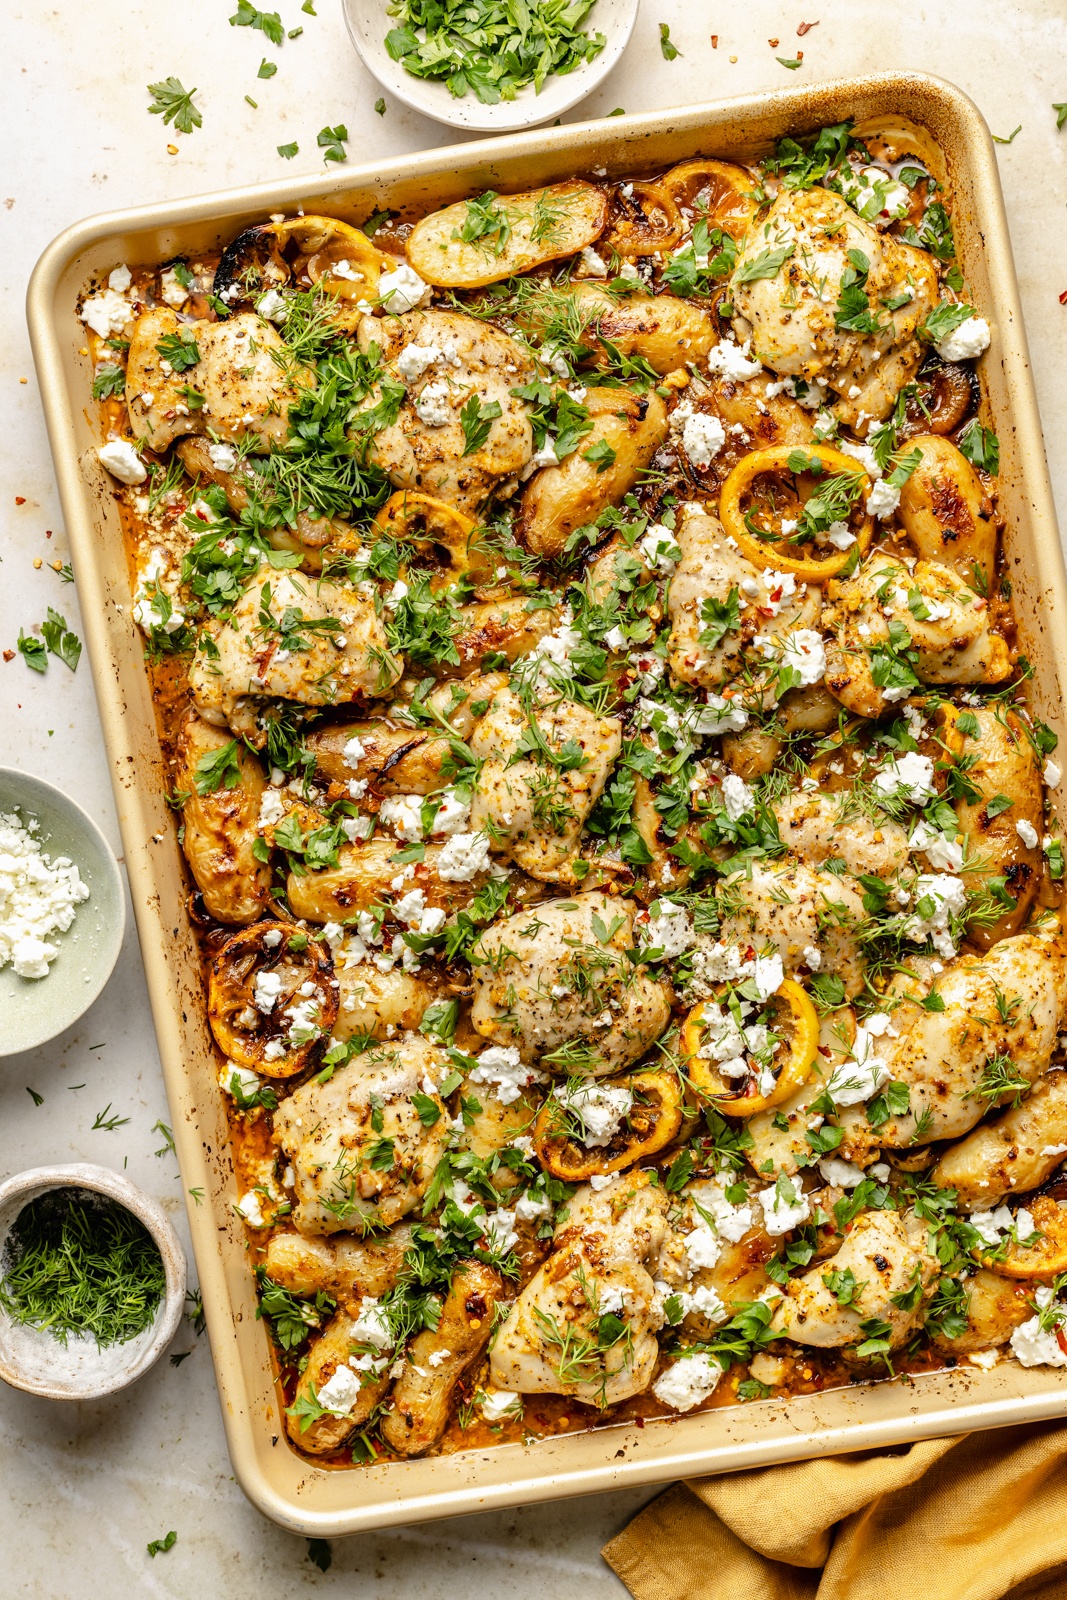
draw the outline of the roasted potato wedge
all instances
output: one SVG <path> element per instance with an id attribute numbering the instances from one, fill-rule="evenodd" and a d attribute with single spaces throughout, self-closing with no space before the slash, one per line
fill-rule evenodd
<path id="1" fill-rule="evenodd" d="M 974 468 L 950 440 L 931 433 L 911 437 L 906 448 L 920 450 L 922 459 L 901 490 L 899 516 L 903 527 L 922 557 L 953 567 L 968 583 L 984 592 L 990 587 L 995 564 L 996 530 L 992 504 Z M 976 580 L 975 567 L 981 573 L 981 581 Z"/>
<path id="2" fill-rule="evenodd" d="M 438 993 L 435 986 L 417 975 L 398 969 L 382 974 L 371 963 L 362 962 L 355 967 L 338 969 L 339 997 L 338 1013 L 333 1028 L 333 1037 L 344 1040 L 353 1035 L 369 1035 L 379 1039 L 391 1038 L 398 1032 L 417 1029 L 427 1008 Z"/>
<path id="3" fill-rule="evenodd" d="M 548 262 L 573 255 L 600 237 L 608 218 L 608 200 L 602 189 L 581 180 L 573 180 L 534 191 L 503 196 L 492 193 L 458 203 L 433 213 L 418 222 L 407 240 L 407 255 L 412 266 L 426 282 L 442 287 L 469 288 L 490 284 Z"/>
<path id="4" fill-rule="evenodd" d="M 951 1188 L 957 1192 L 957 1206 L 963 1210 L 994 1210 L 1010 1193 L 1025 1194 L 1041 1185 L 1063 1161 L 1067 1150 L 1067 1071 L 1051 1071 L 1038 1078 L 1023 1102 L 986 1122 L 944 1152 L 931 1173 L 931 1179 L 940 1189 Z"/>
<path id="5" fill-rule="evenodd" d="M 494 1325 L 494 1310 L 504 1294 L 504 1280 L 492 1268 L 477 1261 L 465 1262 L 457 1270 L 442 1307 L 437 1329 L 423 1331 L 412 1341 L 393 1393 L 392 1407 L 381 1424 L 381 1436 L 392 1449 L 406 1458 L 424 1454 L 441 1437 L 448 1423 L 456 1382 L 485 1349 Z"/>
<path id="6" fill-rule="evenodd" d="M 183 807 L 183 849 L 208 913 L 221 923 L 244 925 L 261 916 L 270 893 L 271 865 L 257 860 L 253 852 L 262 797 L 267 785 L 261 762 L 239 741 L 233 741 L 229 732 L 206 722 L 190 710 L 183 725 L 178 744 L 175 789 L 188 795 Z M 198 763 L 233 743 L 238 773 L 237 785 L 200 794 L 197 789 Z"/>
<path id="7" fill-rule="evenodd" d="M 1000 1275 L 986 1268 L 980 1268 L 967 1281 L 967 1329 L 954 1337 L 941 1332 L 932 1332 L 932 1342 L 937 1350 L 959 1354 L 996 1347 L 1007 1342 L 1013 1332 L 1033 1315 L 1030 1286 Z"/>
<path id="8" fill-rule="evenodd" d="M 217 1043 L 230 1062 L 276 1080 L 295 1076 L 307 1066 L 320 1039 L 329 1035 L 337 1016 L 337 989 L 332 985 L 333 965 L 327 947 L 289 923 L 262 921 L 229 938 L 213 959 L 208 980 L 208 1020 Z"/>
<path id="9" fill-rule="evenodd" d="M 389 895 L 391 882 L 403 868 L 394 860 L 401 844 L 384 836 L 340 850 L 338 865 L 302 874 L 290 873 L 287 883 L 287 895 L 292 912 L 301 919 L 317 923 L 344 922 L 360 910 L 366 910 Z M 415 875 L 406 886 L 424 890 L 427 906 L 443 908 L 450 913 L 468 904 L 489 876 L 483 873 L 468 882 L 447 882 L 439 878 L 434 868 L 443 846 L 427 844 L 423 861 L 415 863 Z"/>
<path id="10" fill-rule="evenodd" d="M 581 342 L 594 352 L 591 363 L 600 367 L 612 359 L 608 344 L 621 355 L 641 358 L 663 376 L 685 367 L 686 363 L 704 360 L 719 338 L 715 320 L 707 311 L 682 299 L 669 295 L 628 294 L 622 298 L 593 283 L 577 283 L 570 288 L 586 327 Z"/>
<path id="11" fill-rule="evenodd" d="M 308 1237 L 296 1232 L 275 1233 L 269 1241 L 264 1266 L 271 1280 L 294 1295 L 308 1297 L 322 1291 L 354 1308 L 364 1296 L 380 1297 L 394 1287 L 401 1273 L 404 1255 L 411 1242 L 411 1223 L 399 1222 L 381 1239 L 362 1239 L 341 1232 L 328 1239 Z"/>
<path id="12" fill-rule="evenodd" d="M 631 490 L 668 434 L 667 414 L 663 401 L 653 390 L 641 398 L 628 391 L 613 389 L 590 389 L 585 402 L 594 426 L 584 437 L 579 447 L 558 466 L 545 467 L 534 476 L 524 494 L 517 532 L 529 550 L 549 560 L 561 554 L 573 530 L 594 522 L 603 507 L 616 503 Z M 588 459 L 590 451 L 602 446 L 613 454 L 605 461 Z"/>
<path id="13" fill-rule="evenodd" d="M 1041 775 L 1027 731 L 1015 713 L 1002 706 L 968 708 L 979 729 L 977 735 L 962 734 L 958 726 L 960 711 L 946 705 L 939 713 L 949 731 L 946 741 L 956 755 L 977 759 L 963 771 L 966 783 L 976 794 L 975 800 L 959 799 L 955 805 L 959 831 L 977 865 L 962 869 L 969 891 L 994 878 L 1002 878 L 1015 906 L 994 922 L 970 928 L 969 940 L 983 950 L 1021 929 L 1036 895 L 1042 870 L 1043 797 Z M 1024 842 L 1017 828 L 1033 828 L 1038 843 L 1031 847 Z M 1005 809 L 997 809 L 1003 799 L 1012 802 Z"/>
<path id="14" fill-rule="evenodd" d="M 338 1449 L 357 1427 L 369 1417 L 390 1386 L 391 1357 L 384 1356 L 365 1372 L 352 1371 L 352 1377 L 360 1381 L 360 1389 L 348 1411 L 340 1414 L 327 1413 L 312 1419 L 296 1410 L 302 1400 L 317 1400 L 319 1394 L 342 1367 L 348 1366 L 350 1357 L 360 1351 L 355 1319 L 343 1310 L 338 1310 L 320 1339 L 313 1344 L 305 1367 L 299 1380 L 293 1406 L 286 1411 L 286 1429 L 300 1449 L 311 1454 L 326 1454 Z"/>

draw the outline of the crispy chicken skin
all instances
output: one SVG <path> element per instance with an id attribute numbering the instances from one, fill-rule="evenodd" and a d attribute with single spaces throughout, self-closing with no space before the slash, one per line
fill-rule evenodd
<path id="1" fill-rule="evenodd" d="M 633 914 L 630 902 L 599 892 L 586 892 L 568 901 L 553 901 L 494 925 L 481 937 L 473 958 L 474 992 L 471 1019 L 478 1032 L 490 1042 L 519 1050 L 522 1060 L 534 1063 L 569 1043 L 585 1045 L 589 1071 L 598 1076 L 620 1070 L 638 1060 L 666 1028 L 670 1009 L 668 990 L 626 955 L 633 945 Z"/>
<path id="2" fill-rule="evenodd" d="M 159 308 L 145 312 L 135 323 L 127 370 L 126 397 L 133 436 L 158 453 L 182 435 L 212 433 L 233 444 L 250 439 L 253 449 L 266 450 L 286 441 L 288 408 L 308 382 L 306 375 L 293 374 L 286 356 L 286 348 L 274 326 L 254 313 L 242 312 L 223 322 L 181 322 L 173 310 Z M 158 348 L 160 342 L 180 334 L 181 339 L 194 341 L 199 358 L 194 364 L 177 371 Z M 186 387 L 202 397 L 203 405 L 189 404 Z"/>
<path id="3" fill-rule="evenodd" d="M 555 1232 L 552 1254 L 517 1299 L 493 1345 L 490 1368 L 493 1383 L 507 1391 L 566 1393 L 595 1406 L 611 1405 L 647 1387 L 657 1360 L 655 1289 L 648 1265 L 657 1257 L 666 1233 L 667 1195 L 642 1171 L 622 1175 L 599 1193 L 583 1185 L 570 1203 L 567 1219 Z M 630 1337 L 601 1350 L 596 1342 L 581 1361 L 566 1359 L 576 1345 L 587 1350 L 590 1330 L 597 1326 L 605 1304 L 626 1306 Z"/>
<path id="4" fill-rule="evenodd" d="M 547 697 L 543 689 L 526 703 L 511 688 L 498 691 L 470 738 L 471 751 L 482 764 L 472 798 L 471 825 L 474 830 L 490 830 L 496 848 L 532 876 L 547 882 L 575 884 L 574 858 L 585 820 L 599 797 L 621 749 L 621 724 L 617 717 L 601 717 L 569 699 Z M 560 765 L 564 750 L 581 752 L 565 765 Z"/>
<path id="5" fill-rule="evenodd" d="M 357 333 L 362 351 L 377 345 L 392 380 L 407 383 L 407 392 L 396 421 L 375 434 L 370 456 L 397 488 L 415 490 L 440 499 L 476 518 L 493 492 L 520 475 L 533 453 L 533 436 L 526 403 L 513 397 L 512 390 L 529 383 L 535 375 L 534 363 L 520 344 L 493 326 L 454 312 L 413 311 L 396 317 L 364 318 Z M 484 443 L 470 451 L 460 413 L 473 403 L 481 411 L 498 404 L 501 413 L 490 424 Z M 442 358 L 427 366 L 416 379 L 406 381 L 398 362 L 406 348 L 441 350 Z M 365 404 L 377 404 L 382 395 L 376 387 Z"/>
<path id="6" fill-rule="evenodd" d="M 275 1136 L 295 1175 L 294 1223 L 302 1233 L 323 1235 L 354 1228 L 390 1226 L 415 1208 L 426 1190 L 447 1143 L 449 1127 L 436 1087 L 447 1075 L 447 1058 L 421 1036 L 408 1034 L 398 1043 L 375 1045 L 339 1068 L 325 1084 L 311 1078 L 277 1108 L 274 1125 Z M 421 1094 L 443 1114 L 427 1127 L 411 1099 Z M 388 1144 L 389 1166 L 378 1159 L 384 1140 Z M 372 1124 L 381 1118 L 380 1133 Z"/>
<path id="7" fill-rule="evenodd" d="M 821 382 L 840 397 L 834 408 L 841 422 L 855 426 L 861 414 L 878 422 L 889 413 L 902 386 L 912 378 L 921 361 L 922 348 L 915 334 L 938 299 L 936 272 L 929 255 L 881 232 L 866 222 L 837 194 L 820 187 L 805 190 L 783 190 L 763 221 L 748 230 L 731 284 L 739 333 L 751 332 L 754 355 L 775 373 Z M 839 328 L 835 316 L 845 271 L 856 273 L 848 252 L 860 252 L 870 263 L 865 285 L 871 306 L 878 309 L 879 332 L 859 334 Z M 772 277 L 746 278 L 746 270 L 766 251 L 786 251 L 782 264 Z M 908 293 L 907 301 L 890 311 L 883 303 Z"/>

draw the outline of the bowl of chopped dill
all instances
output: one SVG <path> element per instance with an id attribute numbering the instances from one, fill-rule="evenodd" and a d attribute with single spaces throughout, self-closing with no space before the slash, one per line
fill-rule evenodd
<path id="1" fill-rule="evenodd" d="M 499 133 L 537 125 L 558 117 L 590 93 L 607 77 L 627 47 L 636 21 L 639 0 L 526 0 L 519 6 L 508 0 L 343 0 L 350 37 L 362 61 L 382 86 L 411 108 L 435 120 L 472 131 Z"/>
<path id="2" fill-rule="evenodd" d="M 163 1352 L 181 1322 L 186 1288 L 186 1260 L 179 1237 L 158 1203 L 123 1176 L 97 1165 L 81 1163 L 31 1169 L 0 1183 L 0 1378 L 13 1386 L 51 1399 L 95 1399 L 124 1387 L 143 1375 Z"/>

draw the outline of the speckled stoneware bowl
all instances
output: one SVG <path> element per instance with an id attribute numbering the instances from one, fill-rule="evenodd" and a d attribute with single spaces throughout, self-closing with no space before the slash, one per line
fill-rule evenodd
<path id="1" fill-rule="evenodd" d="M 459 98 L 453 96 L 444 81 L 427 80 L 413 76 L 385 50 L 385 36 L 398 22 L 389 12 L 390 0 L 342 0 L 350 37 L 363 63 L 383 87 L 410 108 L 441 123 L 489 135 L 532 127 L 559 117 L 598 87 L 619 61 L 629 42 L 637 18 L 639 0 L 599 0 L 582 26 L 588 34 L 603 33 L 606 43 L 597 56 L 565 75 L 551 74 L 538 95 L 532 86 L 520 91 L 514 100 L 486 106 L 471 91 Z"/>
<path id="2" fill-rule="evenodd" d="M 121 875 L 114 854 L 97 825 L 73 800 L 49 783 L 18 769 L 0 766 L 0 813 L 17 812 L 25 826 L 32 817 L 41 824 L 37 836 L 47 857 L 70 857 L 91 893 L 77 908 L 72 928 L 49 938 L 60 949 L 45 978 L 29 979 L 18 976 L 10 963 L 0 970 L 0 1058 L 44 1044 L 72 1025 L 101 993 L 114 968 L 121 947 L 125 923 L 125 900 Z"/>
<path id="3" fill-rule="evenodd" d="M 153 1322 L 140 1334 L 124 1343 L 98 1347 L 93 1337 L 70 1338 L 65 1346 L 45 1330 L 15 1323 L 0 1305 L 0 1378 L 14 1387 L 55 1400 L 80 1400 L 98 1398 L 125 1387 L 149 1370 L 174 1336 L 183 1315 L 187 1278 L 186 1258 L 178 1235 L 158 1203 L 122 1175 L 90 1163 L 30 1169 L 0 1184 L 0 1272 L 9 1231 L 24 1208 L 46 1192 L 66 1188 L 89 1190 L 115 1201 L 137 1217 L 154 1239 L 164 1263 L 166 1286 Z"/>

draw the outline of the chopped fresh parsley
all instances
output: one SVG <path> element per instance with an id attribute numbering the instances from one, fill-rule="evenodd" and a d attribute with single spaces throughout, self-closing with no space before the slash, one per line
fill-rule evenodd
<path id="1" fill-rule="evenodd" d="M 598 55 L 606 41 L 603 33 L 585 33 L 580 29 L 595 0 L 523 0 L 519 6 L 511 0 L 398 0 L 391 10 L 398 23 L 384 38 L 389 55 L 415 77 L 444 81 L 452 95 L 460 99 L 471 92 L 485 105 L 514 100 L 519 91 L 531 85 L 539 93 L 550 74 L 566 74 Z"/>

